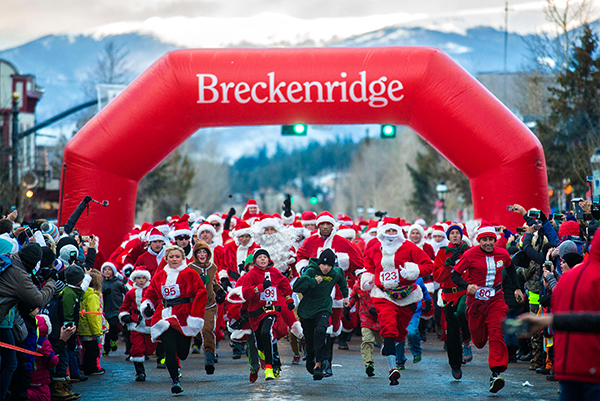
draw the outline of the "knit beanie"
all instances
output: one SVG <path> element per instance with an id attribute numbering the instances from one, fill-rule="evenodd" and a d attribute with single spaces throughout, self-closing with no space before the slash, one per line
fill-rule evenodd
<path id="1" fill-rule="evenodd" d="M 24 246 L 18 253 L 20 259 L 27 271 L 32 271 L 35 266 L 41 261 L 43 255 L 41 247 L 38 243 L 31 243 Z"/>
<path id="2" fill-rule="evenodd" d="M 64 262 L 68 264 L 70 262 L 71 252 L 76 252 L 78 255 L 78 250 L 74 245 L 68 244 L 64 246 L 63 246 L 61 250 L 60 251 L 60 257 Z"/>
<path id="3" fill-rule="evenodd" d="M 79 284 L 83 281 L 85 274 L 82 268 L 76 265 L 71 265 L 66 269 L 65 273 L 65 277 L 67 284 L 74 285 L 76 285 L 75 286 Z"/>
<path id="4" fill-rule="evenodd" d="M 563 255 L 562 259 L 568 264 L 571 269 L 583 261 L 583 257 L 577 253 L 574 253 L 570 252 L 572 253 L 567 253 Z"/>
<path id="5" fill-rule="evenodd" d="M 580 231 L 579 224 L 575 221 L 566 221 L 560 225 L 558 234 L 559 238 L 561 238 L 569 235 L 578 237 L 580 235 Z"/>
<path id="6" fill-rule="evenodd" d="M 573 241 L 569 240 L 567 240 L 560 244 L 558 248 L 558 252 L 560 257 L 563 258 L 564 255 L 568 253 L 577 253 L 577 246 Z"/>
<path id="7" fill-rule="evenodd" d="M 54 253 L 50 247 L 44 246 L 43 248 L 42 246 L 42 251 L 43 255 L 41 259 L 41 267 L 54 267 L 55 254 Z"/>
<path id="8" fill-rule="evenodd" d="M 328 265 L 333 267 L 335 264 L 336 257 L 334 253 L 331 249 L 327 248 L 320 254 L 318 262 L 319 264 L 323 264 Z"/>
<path id="9" fill-rule="evenodd" d="M 449 235 L 451 231 L 455 229 L 458 230 L 461 236 L 461 240 L 463 236 L 463 231 L 462 227 L 459 223 L 453 222 L 452 222 L 446 231 L 446 238 L 450 239 L 449 238 Z"/>
<path id="10" fill-rule="evenodd" d="M 76 249 L 78 246 L 77 242 L 73 237 L 67 236 L 63 236 L 56 244 L 56 254 L 60 254 L 62 248 L 67 245 L 73 245 Z"/>
<path id="11" fill-rule="evenodd" d="M 253 255 L 253 262 L 255 262 L 258 256 L 263 255 L 267 256 L 268 259 L 270 259 L 270 256 L 267 250 L 260 248 L 256 250 Z"/>

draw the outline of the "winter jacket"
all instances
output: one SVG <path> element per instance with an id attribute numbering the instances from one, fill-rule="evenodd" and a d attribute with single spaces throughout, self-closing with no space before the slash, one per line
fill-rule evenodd
<path id="1" fill-rule="evenodd" d="M 331 293 L 336 284 L 340 287 L 342 298 L 348 298 L 348 291 L 347 282 L 344 275 L 344 271 L 338 267 L 334 267 L 326 274 L 322 274 L 317 258 L 310 258 L 308 267 L 302 275 L 294 283 L 293 291 L 304 295 L 297 309 L 298 316 L 302 319 L 312 319 L 318 314 L 324 312 L 332 313 L 332 306 L 333 302 Z M 316 277 L 320 276 L 324 279 L 321 283 L 317 283 Z"/>
<path id="2" fill-rule="evenodd" d="M 43 355 L 35 357 L 35 370 L 30 372 L 31 378 L 31 385 L 33 386 L 46 385 L 51 383 L 50 375 L 50 369 L 54 368 L 58 364 L 59 358 L 53 351 L 51 344 L 47 338 L 40 336 L 37 340 L 37 352 Z"/>
<path id="3" fill-rule="evenodd" d="M 45 283 L 44 287 L 40 290 L 36 287 L 17 254 L 12 255 L 1 255 L 0 260 L 0 320 L 4 319 L 10 309 L 20 302 L 24 302 L 32 308 L 41 307 L 45 306 L 53 297 L 56 286 L 55 281 L 51 279 Z"/>
<path id="4" fill-rule="evenodd" d="M 100 336 L 103 334 L 102 327 L 102 316 L 85 313 L 83 313 L 79 321 L 78 330 L 78 335 L 83 336 Z M 96 313 L 101 313 L 100 300 L 100 293 L 92 288 L 88 288 L 85 292 L 81 304 L 81 311 Z"/>
<path id="5" fill-rule="evenodd" d="M 554 314 L 600 313 L 600 250 L 600 235 L 596 235 L 593 239 L 588 258 L 581 264 L 563 274 L 553 292 L 552 303 L 552 310 Z M 559 380 L 593 383 L 600 384 L 600 333 L 584 333 L 556 331 L 554 337 L 554 373 Z"/>
<path id="6" fill-rule="evenodd" d="M 133 288 L 127 292 L 120 310 L 119 319 L 124 326 L 126 323 L 122 320 L 125 315 L 132 317 L 132 322 L 127 325 L 129 331 L 134 331 L 146 334 L 150 334 L 151 330 L 151 319 L 144 319 L 141 314 L 141 310 L 140 310 L 142 301 L 150 285 L 150 281 L 149 280 L 143 288 L 139 287 L 136 283 L 133 284 Z"/>
<path id="7" fill-rule="evenodd" d="M 5 317 L 0 322 L 0 329 L 4 328 L 11 329 L 13 328 L 13 324 L 16 310 L 15 311 L 15 307 L 14 307 L 9 310 L 9 311 Z"/>
<path id="8" fill-rule="evenodd" d="M 442 300 L 447 303 L 457 303 L 460 298 L 466 293 L 466 288 L 457 287 L 451 279 L 452 270 L 457 261 L 459 261 L 463 253 L 468 249 L 468 245 L 462 241 L 461 244 L 456 244 L 450 243 L 448 246 L 440 248 L 435 258 L 433 276 L 434 280 L 439 283 L 442 290 L 440 292 Z M 444 289 L 457 291 L 455 292 L 444 292 Z"/>
<path id="9" fill-rule="evenodd" d="M 193 262 L 187 266 L 198 273 L 205 285 L 207 293 L 207 297 L 206 308 L 210 308 L 216 305 L 216 299 L 215 301 L 216 292 L 220 290 L 221 286 L 214 280 L 217 273 L 217 267 L 214 263 L 210 262 L 212 254 L 210 247 L 203 241 L 197 241 L 193 248 Z M 205 249 L 208 255 L 207 262 L 203 264 L 197 259 L 196 254 L 199 249 Z"/>
<path id="10" fill-rule="evenodd" d="M 356 306 L 358 309 L 361 326 L 377 331 L 381 328 L 376 315 L 371 314 L 370 310 L 374 309 L 373 301 L 368 292 L 361 289 L 359 280 L 357 281 L 353 287 L 351 295 L 349 299 L 351 308 Z"/>
<path id="11" fill-rule="evenodd" d="M 62 293 L 62 300 L 63 322 L 66 323 L 73 323 L 77 326 L 78 325 L 81 308 L 81 302 L 82 302 L 84 293 L 82 288 L 67 284 Z"/>
<path id="12" fill-rule="evenodd" d="M 118 316 L 120 308 L 123 302 L 123 296 L 127 293 L 127 289 L 121 281 L 116 277 L 114 276 L 108 280 L 104 277 L 102 285 L 102 291 L 104 299 L 104 313 L 106 318 L 109 319 Z"/>

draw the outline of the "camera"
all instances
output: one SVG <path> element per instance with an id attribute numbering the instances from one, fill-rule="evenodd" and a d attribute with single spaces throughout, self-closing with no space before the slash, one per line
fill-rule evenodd
<path id="1" fill-rule="evenodd" d="M 31 227 L 26 227 L 24 233 L 25 231 L 25 233 L 27 237 L 28 238 L 32 238 L 34 236 L 33 229 L 32 231 Z"/>
<path id="2" fill-rule="evenodd" d="M 515 211 L 515 209 L 514 205 L 508 205 L 507 207 L 507 211 Z"/>
<path id="3" fill-rule="evenodd" d="M 525 227 L 521 226 L 517 227 L 516 230 L 517 234 L 521 234 L 525 233 L 526 229 Z"/>
<path id="4" fill-rule="evenodd" d="M 387 216 L 388 213 L 385 211 L 377 211 L 376 213 L 375 211 L 375 216 L 379 218 L 381 220 L 386 216 Z"/>
<path id="5" fill-rule="evenodd" d="M 540 217 L 540 212 L 539 210 L 531 209 L 533 210 L 529 210 L 527 214 L 529 218 L 530 217 L 531 217 L 535 219 L 539 219 Z"/>

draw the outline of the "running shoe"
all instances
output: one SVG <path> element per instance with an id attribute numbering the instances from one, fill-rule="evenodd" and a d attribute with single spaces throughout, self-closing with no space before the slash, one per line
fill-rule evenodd
<path id="1" fill-rule="evenodd" d="M 374 369 L 374 365 L 371 363 L 366 366 L 366 373 L 368 377 L 372 377 L 375 376 Z"/>
<path id="2" fill-rule="evenodd" d="M 390 385 L 398 385 L 399 383 L 398 379 L 401 377 L 400 373 L 398 369 L 391 369 L 389 373 L 388 377 L 390 381 Z"/>
<path id="3" fill-rule="evenodd" d="M 293 357 L 292 364 L 294 365 L 298 365 L 300 362 L 301 358 L 299 354 L 295 354 Z"/>
<path id="4" fill-rule="evenodd" d="M 490 378 L 490 386 L 489 391 L 493 393 L 496 393 L 504 387 L 505 383 L 503 378 L 497 373 L 492 373 L 491 377 Z"/>
<path id="5" fill-rule="evenodd" d="M 473 360 L 473 356 L 471 348 L 471 341 L 467 341 L 462 343 L 463 359 L 463 364 L 465 364 L 472 361 Z"/>
<path id="6" fill-rule="evenodd" d="M 275 378 L 275 376 L 272 368 L 271 367 L 267 367 L 266 369 L 265 367 L 265 380 L 274 380 Z"/>
<path id="7" fill-rule="evenodd" d="M 179 381 L 180 380 L 174 380 L 172 385 L 171 390 L 172 394 L 180 394 L 184 391 Z"/>

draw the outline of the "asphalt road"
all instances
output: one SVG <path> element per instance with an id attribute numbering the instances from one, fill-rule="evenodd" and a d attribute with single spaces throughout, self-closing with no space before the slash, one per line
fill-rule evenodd
<path id="1" fill-rule="evenodd" d="M 398 386 L 390 386 L 387 377 L 387 364 L 383 356 L 375 355 L 376 377 L 368 378 L 365 373 L 360 354 L 360 337 L 354 337 L 349 343 L 350 351 L 334 350 L 334 375 L 319 382 L 314 381 L 304 367 L 304 361 L 299 365 L 291 365 L 292 355 L 289 345 L 283 340 L 279 342 L 283 365 L 281 377 L 269 382 L 265 382 L 263 370 L 259 372 L 259 379 L 254 383 L 248 382 L 249 365 L 246 359 L 234 360 L 227 340 L 221 342 L 215 374 L 210 376 L 204 372 L 204 355 L 190 355 L 187 360 L 182 362 L 182 385 L 185 391 L 179 397 L 190 399 L 210 398 L 221 401 L 240 400 L 364 400 L 401 398 L 438 401 L 464 399 L 482 400 L 486 399 L 529 400 L 558 400 L 558 382 L 548 382 L 545 377 L 528 370 L 529 363 L 510 364 L 503 376 L 507 384 L 498 394 L 490 394 L 488 390 L 490 372 L 487 366 L 487 347 L 481 350 L 473 348 L 474 360 L 463 368 L 463 380 L 455 381 L 451 376 L 443 343 L 436 339 L 434 334 L 428 334 L 429 341 L 423 343 L 423 360 L 415 365 L 407 347 L 407 362 Z M 101 357 L 101 364 L 106 370 L 105 374 L 74 385 L 75 391 L 82 394 L 82 399 L 97 400 L 161 400 L 171 396 L 170 389 L 171 383 L 166 370 L 157 369 L 154 356 L 146 364 L 147 382 L 135 382 L 133 364 L 125 361 L 124 346 L 120 341 L 119 350 L 107 357 Z M 527 381 L 533 386 L 522 386 Z"/>

